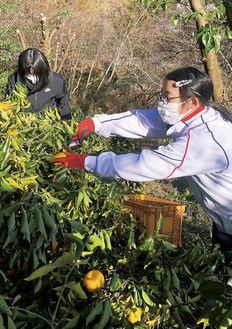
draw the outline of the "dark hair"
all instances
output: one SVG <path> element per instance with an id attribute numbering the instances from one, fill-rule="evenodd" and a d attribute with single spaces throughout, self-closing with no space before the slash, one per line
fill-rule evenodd
<path id="1" fill-rule="evenodd" d="M 212 82 L 207 74 L 193 67 L 183 67 L 185 68 L 180 68 L 173 71 L 167 74 L 165 78 L 168 80 L 172 80 L 178 82 L 186 81 L 186 85 L 184 82 L 182 86 L 180 82 L 180 94 L 184 101 L 192 97 L 197 97 L 201 105 L 210 106 L 219 112 L 225 120 L 232 122 L 232 113 L 227 108 L 222 105 L 215 103 L 210 103 L 213 95 L 213 86 Z"/>
<path id="2" fill-rule="evenodd" d="M 48 85 L 52 77 L 52 71 L 50 67 L 47 59 L 43 53 L 37 49 L 35 48 L 29 48 L 25 50 L 19 55 L 18 64 L 18 81 L 24 85 L 28 84 L 27 83 L 27 80 L 25 76 L 29 74 L 32 68 L 34 72 L 34 74 L 38 77 L 38 81 L 33 85 L 32 89 L 29 90 L 28 95 L 35 93 L 37 91 L 39 91 Z"/>

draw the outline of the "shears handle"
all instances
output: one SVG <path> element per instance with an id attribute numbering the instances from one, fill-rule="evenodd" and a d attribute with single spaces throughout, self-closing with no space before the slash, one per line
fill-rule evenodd
<path id="1" fill-rule="evenodd" d="M 68 142 L 68 148 L 75 148 L 81 146 L 81 144 L 79 140 L 76 140 Z"/>
<path id="2" fill-rule="evenodd" d="M 72 149 L 76 149 L 80 147 L 81 145 L 80 140 L 72 140 L 68 142 L 67 144 L 67 148 L 70 152 Z"/>

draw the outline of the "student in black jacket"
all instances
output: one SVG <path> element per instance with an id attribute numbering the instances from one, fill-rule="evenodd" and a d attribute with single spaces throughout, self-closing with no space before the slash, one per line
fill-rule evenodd
<path id="1" fill-rule="evenodd" d="M 19 83 L 27 87 L 27 98 L 30 103 L 30 107 L 24 110 L 33 113 L 39 112 L 47 108 L 57 107 L 60 110 L 61 120 L 71 120 L 70 104 L 70 98 L 65 85 L 63 77 L 59 74 L 51 70 L 47 59 L 42 52 L 35 48 L 28 48 L 19 55 L 18 64 L 18 70 L 10 75 L 8 79 L 7 90 L 7 94 L 10 95 L 16 84 Z"/>

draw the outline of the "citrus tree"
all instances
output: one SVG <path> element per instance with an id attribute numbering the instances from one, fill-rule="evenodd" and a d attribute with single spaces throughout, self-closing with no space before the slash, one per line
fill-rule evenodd
<path id="1" fill-rule="evenodd" d="M 51 164 L 55 154 L 66 150 L 68 141 L 74 135 L 77 123 L 83 119 L 80 111 L 76 109 L 71 122 L 61 122 L 58 110 L 47 109 L 43 114 L 32 114 L 26 112 L 27 103 L 23 88 L 19 86 L 12 98 L 0 104 L 0 170 L 0 192 L 1 196 L 0 219 L 0 327 L 10 329 L 20 328 L 25 329 L 60 329 L 83 328 L 87 329 L 126 328 L 205 328 L 209 326 L 217 326 L 222 329 L 232 324 L 231 306 L 232 280 L 224 265 L 223 255 L 217 249 L 213 250 L 201 241 L 197 241 L 192 249 L 184 250 L 167 242 L 165 236 L 158 234 L 158 229 L 162 223 L 162 217 L 157 225 L 157 232 L 148 236 L 140 222 L 123 208 L 123 201 L 128 193 L 142 192 L 141 187 L 130 182 L 105 180 L 83 171 L 58 167 Z M 94 154 L 111 149 L 118 152 L 134 151 L 134 146 L 127 140 L 104 139 L 94 136 L 89 136 L 77 151 L 81 153 Z"/>

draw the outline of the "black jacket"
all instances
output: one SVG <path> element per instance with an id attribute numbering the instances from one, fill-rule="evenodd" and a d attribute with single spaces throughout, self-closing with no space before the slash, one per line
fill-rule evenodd
<path id="1" fill-rule="evenodd" d="M 34 113 L 39 112 L 47 108 L 52 108 L 57 107 L 60 111 L 61 119 L 66 120 L 71 119 L 70 104 L 69 106 L 70 99 L 69 95 L 67 91 L 63 77 L 59 73 L 53 72 L 52 78 L 49 84 L 45 88 L 30 95 L 26 97 L 30 103 L 30 107 L 24 110 L 26 112 L 30 112 Z M 12 73 L 8 79 L 7 90 L 7 94 L 10 95 L 12 91 L 15 87 L 17 80 L 17 72 Z M 27 85 L 28 91 L 30 88 L 30 83 L 29 80 Z"/>

